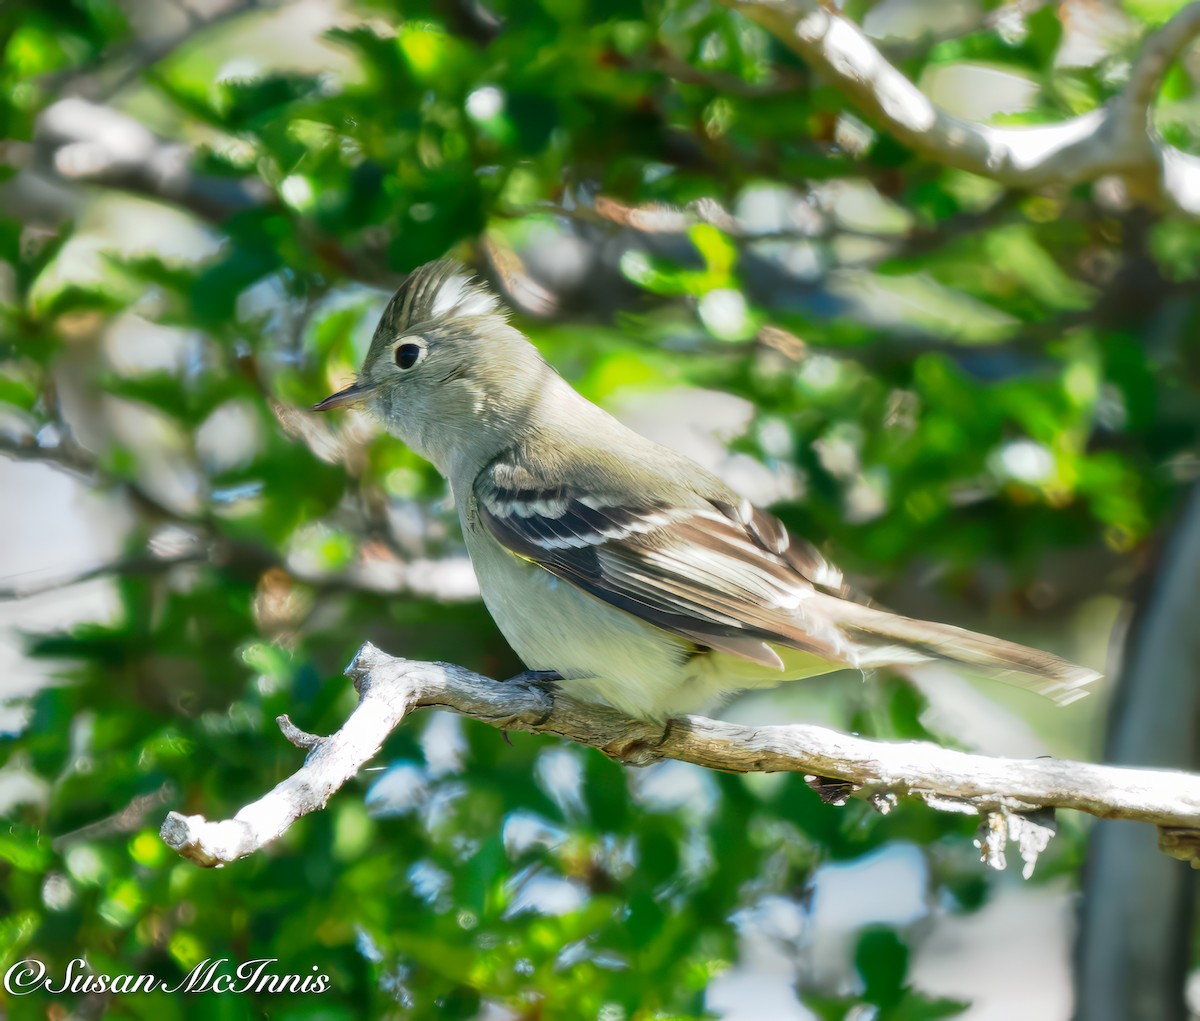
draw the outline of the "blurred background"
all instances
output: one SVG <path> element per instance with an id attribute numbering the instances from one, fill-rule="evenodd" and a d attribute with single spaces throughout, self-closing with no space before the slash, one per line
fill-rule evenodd
<path id="1" fill-rule="evenodd" d="M 366 639 L 399 656 L 451 660 L 500 678 L 521 669 L 481 606 L 442 479 L 362 417 L 312 417 L 303 409 L 353 378 L 387 297 L 410 268 L 451 251 L 498 288 L 547 358 L 577 387 L 636 428 L 698 459 L 822 548 L 883 605 L 1041 646 L 1107 673 L 1092 698 L 1060 710 L 1018 690 L 930 668 L 909 679 L 843 673 L 741 698 L 719 712 L 741 722 L 813 721 L 889 740 L 919 737 L 995 754 L 1067 756 L 1199 769 L 1200 500 L 1188 497 L 1200 472 L 1200 226 L 1166 204 L 1140 204 L 1117 179 L 1024 189 L 953 169 L 898 143 L 767 31 L 716 2 L 680 0 L 6 0 L 0 16 L 0 811 L 0 966 L 36 956 L 58 974 L 77 956 L 99 972 L 181 977 L 204 958 L 279 958 L 278 971 L 332 976 L 323 996 L 30 995 L 3 1004 L 16 1017 L 592 1019 L 1182 1021 L 1200 1011 L 1192 874 L 1156 851 L 1154 830 L 1066 817 L 1031 881 L 985 870 L 972 843 L 978 820 L 905 803 L 884 818 L 861 802 L 828 807 L 797 776 L 716 774 L 676 763 L 629 771 L 591 751 L 430 711 L 405 722 L 368 771 L 262 854 L 215 872 L 175 859 L 156 835 L 168 809 L 226 818 L 300 765 L 273 722 L 284 711 L 308 732 L 334 731 L 356 702 L 341 670 Z M 845 7 L 887 57 L 949 113 L 998 125 L 1051 123 L 1098 108 L 1121 91 L 1146 34 L 1182 6 L 1169 0 L 878 0 Z M 1195 51 L 1166 69 L 1153 113 L 1157 132 L 1185 150 L 1200 138 Z"/>

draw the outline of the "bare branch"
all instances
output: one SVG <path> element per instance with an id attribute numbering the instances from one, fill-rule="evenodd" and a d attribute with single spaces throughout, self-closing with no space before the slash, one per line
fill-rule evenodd
<path id="1" fill-rule="evenodd" d="M 0 434 L 0 455 L 27 462 L 46 464 L 95 485 L 97 468 L 95 461 L 72 443 L 40 443 L 33 437 L 19 438 Z"/>
<path id="2" fill-rule="evenodd" d="M 38 119 L 34 150 L 34 165 L 64 180 L 77 183 L 98 184 L 173 202 L 207 220 L 219 221 L 239 211 L 263 204 L 270 199 L 270 188 L 258 178 L 218 177 L 197 172 L 192 166 L 193 152 L 188 145 L 162 140 L 135 119 L 119 111 L 78 98 L 65 98 L 46 109 Z"/>
<path id="3" fill-rule="evenodd" d="M 970 11 L 967 23 L 950 18 L 946 24 L 926 27 L 925 31 L 909 39 L 886 39 L 877 41 L 881 49 L 893 62 L 925 54 L 936 44 L 961 37 L 967 34 L 984 30 L 994 31 L 1010 35 L 1025 35 L 1027 18 L 1048 4 L 1052 0 L 1007 0 L 991 11 L 978 6 Z"/>
<path id="4" fill-rule="evenodd" d="M 1066 808 L 1100 817 L 1136 820 L 1161 827 L 1164 849 L 1200 863 L 1200 776 L 1177 772 L 1123 768 L 1052 759 L 1003 759 L 965 753 L 926 743 L 893 743 L 868 740 L 809 725 L 750 727 L 690 715 L 659 724 L 636 720 L 605 707 L 579 702 L 521 681 L 498 682 L 454 665 L 412 662 L 389 656 L 367 643 L 349 668 L 361 700 L 342 728 L 324 740 L 301 733 L 288 719 L 280 722 L 289 741 L 311 749 L 301 769 L 227 821 L 170 813 L 161 830 L 164 841 L 182 856 L 204 867 L 227 863 L 250 854 L 282 835 L 297 818 L 319 809 L 378 752 L 385 738 L 412 710 L 429 707 L 452 710 L 503 729 L 552 734 L 598 749 L 611 758 L 637 767 L 672 758 L 727 772 L 800 772 L 825 800 L 840 804 L 853 795 L 886 812 L 899 797 L 915 797 L 938 809 L 979 815 L 984 819 L 979 843 L 987 863 L 1003 868 L 1005 841 L 1017 841 L 1027 875 L 1052 834 L 1052 810 Z"/>
<path id="5" fill-rule="evenodd" d="M 1171 64 L 1179 58 L 1200 33 L 1200 3 L 1192 3 L 1182 9 L 1162 27 L 1147 37 L 1131 69 L 1129 80 L 1117 103 L 1132 107 L 1131 113 L 1146 124 L 1148 112 L 1154 103 L 1162 81 Z"/>
<path id="6" fill-rule="evenodd" d="M 93 840 L 116 833 L 134 833 L 142 826 L 148 814 L 178 796 L 173 783 L 166 782 L 153 792 L 136 796 L 121 810 L 110 816 L 56 837 L 51 841 L 54 851 L 61 851 L 72 844 L 85 840 Z"/>
<path id="7" fill-rule="evenodd" d="M 187 547 L 158 550 L 152 542 L 149 552 L 129 554 L 58 575 L 40 575 L 17 581 L 0 577 L 0 603 L 23 600 L 99 579 L 118 577 L 148 577 L 167 574 L 183 565 L 209 564 L 244 575 L 261 575 L 274 569 L 326 596 L 340 593 L 407 594 L 449 603 L 478 598 L 478 586 L 465 554 L 427 555 L 366 535 L 356 559 L 335 574 L 260 544 L 231 538 L 223 532 L 218 521 L 207 515 L 197 517 L 186 515 L 160 502 L 135 481 L 110 474 L 91 454 L 68 437 L 53 445 L 41 445 L 33 437 L 19 438 L 0 435 L 0 457 L 47 465 L 79 478 L 94 489 L 118 488 L 150 520 L 182 528 L 187 537 Z"/>
<path id="8" fill-rule="evenodd" d="M 1191 3 L 1147 39 L 1132 69 L 1127 89 L 1104 107 L 1051 126 L 997 127 L 956 117 L 938 108 L 890 62 L 855 23 L 808 0 L 723 0 L 759 24 L 821 72 L 878 125 L 918 153 L 937 162 L 1022 188 L 1090 181 L 1110 174 L 1122 177 L 1138 197 L 1167 199 L 1188 213 L 1200 214 L 1200 162 L 1161 141 L 1154 133 L 1150 120 L 1151 107 L 1166 69 L 1200 33 L 1200 3 Z"/>
<path id="9" fill-rule="evenodd" d="M 167 573 L 182 565 L 209 562 L 212 558 L 211 550 L 202 548 L 173 555 L 159 556 L 152 554 L 138 554 L 122 557 L 83 569 L 48 578 L 41 577 L 21 583 L 0 586 L 0 603 L 23 600 L 104 578 L 142 576 Z"/>
<path id="10" fill-rule="evenodd" d="M 219 0 L 207 5 L 203 15 L 185 3 L 176 5 L 185 16 L 185 24 L 179 31 L 158 39 L 136 38 L 119 50 L 103 52 L 92 64 L 85 67 L 74 67 L 42 77 L 41 83 L 49 95 L 79 96 L 98 101 L 105 101 L 118 93 L 150 67 L 167 58 L 182 45 L 193 41 L 198 33 L 259 7 L 261 0 Z"/>

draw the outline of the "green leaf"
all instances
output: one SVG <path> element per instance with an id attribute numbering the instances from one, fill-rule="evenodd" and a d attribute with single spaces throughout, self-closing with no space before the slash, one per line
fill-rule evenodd
<path id="1" fill-rule="evenodd" d="M 45 871 L 56 857 L 52 852 L 48 837 L 33 827 L 16 823 L 10 823 L 0 831 L 0 859 L 9 863 L 12 867 L 27 872 L 41 873 Z"/>

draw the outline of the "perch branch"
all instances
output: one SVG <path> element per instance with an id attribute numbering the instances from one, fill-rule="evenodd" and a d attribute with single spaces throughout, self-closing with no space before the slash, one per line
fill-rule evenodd
<path id="1" fill-rule="evenodd" d="M 902 74 L 852 20 L 807 0 L 723 0 L 728 5 L 765 28 L 829 80 L 877 125 L 917 152 L 934 161 L 1021 188 L 1089 181 L 1108 175 L 1119 175 L 1139 197 L 1163 198 L 1192 215 L 1200 214 L 1200 160 L 1167 144 L 1153 132 L 1150 113 L 1164 73 L 1200 33 L 1200 3 L 1189 4 L 1145 40 L 1124 91 L 1101 108 L 1051 125 L 999 127 L 967 120 L 942 111 Z"/>
<path id="2" fill-rule="evenodd" d="M 980 847 L 988 864 L 1003 868 L 1005 841 L 1016 840 L 1028 872 L 1053 832 L 1053 809 L 1070 808 L 1099 817 L 1135 820 L 1160 827 L 1163 850 L 1197 864 L 1200 854 L 1200 776 L 1177 772 L 1114 767 L 1051 759 L 1003 759 L 965 753 L 926 743 L 893 743 L 868 740 L 809 725 L 751 727 L 690 715 L 659 724 L 636 720 L 611 709 L 580 702 L 519 681 L 498 682 L 453 665 L 413 662 L 391 657 L 367 643 L 347 670 L 360 694 L 359 704 L 340 730 L 325 739 L 302 733 L 284 716 L 278 722 L 291 743 L 309 751 L 303 766 L 262 798 L 222 822 L 171 812 L 161 828 L 164 841 L 182 856 L 204 867 L 227 863 L 250 854 L 282 835 L 296 819 L 319 809 L 378 752 L 387 735 L 411 712 L 422 707 L 452 710 L 502 729 L 551 734 L 596 748 L 613 759 L 639 767 L 670 758 L 732 772 L 800 772 L 825 800 L 840 804 L 851 796 L 864 798 L 885 813 L 901 797 L 916 797 L 939 809 L 982 816 Z"/>

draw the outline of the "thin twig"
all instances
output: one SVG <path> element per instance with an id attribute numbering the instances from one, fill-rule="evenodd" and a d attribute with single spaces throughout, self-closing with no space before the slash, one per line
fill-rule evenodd
<path id="1" fill-rule="evenodd" d="M 118 50 L 102 52 L 94 62 L 82 67 L 70 68 L 44 76 L 40 81 L 48 94 L 60 96 L 86 96 L 94 101 L 105 102 L 120 92 L 147 69 L 168 57 L 181 46 L 195 39 L 198 33 L 259 7 L 261 0 L 233 0 L 208 10 L 203 16 L 185 4 L 176 5 L 186 17 L 187 24 L 181 31 L 157 40 L 137 38 Z"/>

